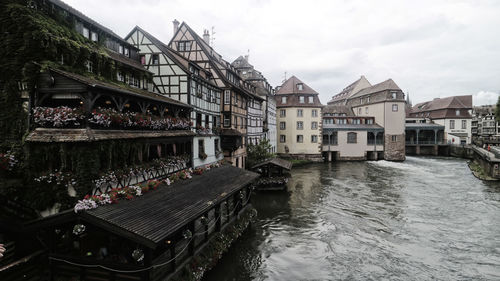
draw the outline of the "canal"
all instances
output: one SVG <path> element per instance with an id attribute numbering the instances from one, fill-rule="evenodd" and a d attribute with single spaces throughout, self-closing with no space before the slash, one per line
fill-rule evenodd
<path id="1" fill-rule="evenodd" d="M 463 280 L 500 280 L 500 183 L 482 182 L 473 176 L 463 159 L 431 157 L 409 157 L 402 163 L 382 161 L 372 162 L 348 162 L 310 165 L 293 169 L 288 193 L 258 193 L 251 199 L 259 212 L 258 220 L 236 243 L 213 270 L 206 274 L 204 281 L 236 280 Z"/>

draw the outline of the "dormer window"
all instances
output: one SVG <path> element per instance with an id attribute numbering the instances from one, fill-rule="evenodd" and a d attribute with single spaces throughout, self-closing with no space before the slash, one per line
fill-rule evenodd
<path id="1" fill-rule="evenodd" d="M 305 97 L 303 96 L 299 96 L 299 101 L 300 103 L 304 103 L 305 101 Z"/>
<path id="2" fill-rule="evenodd" d="M 123 52 L 123 46 L 121 45 L 119 45 L 119 53 L 122 54 Z"/>
<path id="3" fill-rule="evenodd" d="M 459 116 L 460 115 L 460 111 L 458 108 L 456 111 L 456 116 Z"/>
<path id="4" fill-rule="evenodd" d="M 395 92 L 390 93 L 392 94 L 392 99 L 396 99 L 397 97 L 397 93 Z"/>
<path id="5" fill-rule="evenodd" d="M 130 48 L 124 48 L 124 55 L 128 57 L 130 56 L 129 49 Z"/>
<path id="6" fill-rule="evenodd" d="M 281 102 L 282 104 L 286 104 L 287 100 L 287 97 L 285 96 L 281 98 Z"/>
<path id="7" fill-rule="evenodd" d="M 91 40 L 95 42 L 99 41 L 98 40 L 98 34 L 95 32 L 91 32 Z"/>
<path id="8" fill-rule="evenodd" d="M 89 29 L 85 27 L 83 27 L 82 34 L 85 38 L 89 39 Z"/>
<path id="9" fill-rule="evenodd" d="M 308 102 L 311 104 L 314 103 L 314 99 L 313 96 L 309 96 L 308 98 Z"/>
<path id="10" fill-rule="evenodd" d="M 303 84 L 302 83 L 298 83 L 297 85 L 297 89 L 300 91 L 304 90 L 303 89 Z"/>

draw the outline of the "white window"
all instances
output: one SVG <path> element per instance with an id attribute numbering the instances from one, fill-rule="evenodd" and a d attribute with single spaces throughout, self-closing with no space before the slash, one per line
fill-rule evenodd
<path id="1" fill-rule="evenodd" d="M 455 127 L 455 120 L 450 120 L 450 129 L 454 129 Z"/>
<path id="2" fill-rule="evenodd" d="M 397 142 L 397 136 L 396 135 L 392 135 L 391 137 L 391 141 L 393 142 Z"/>
<path id="3" fill-rule="evenodd" d="M 95 32 L 91 32 L 91 40 L 95 42 L 99 41 L 98 40 L 98 34 Z"/>
<path id="4" fill-rule="evenodd" d="M 85 63 L 85 65 L 87 69 L 88 72 L 93 72 L 93 64 L 92 62 L 87 60 Z"/>
<path id="5" fill-rule="evenodd" d="M 303 143 L 303 135 L 297 135 L 296 137 L 297 143 Z"/>
<path id="6" fill-rule="evenodd" d="M 337 122 L 339 124 L 347 124 L 347 120 L 345 119 L 338 119 Z"/>
<path id="7" fill-rule="evenodd" d="M 130 56 L 129 52 L 129 48 L 124 48 L 124 55 L 128 57 Z"/>
<path id="8" fill-rule="evenodd" d="M 225 90 L 224 95 L 224 104 L 230 104 L 230 90 Z"/>
<path id="9" fill-rule="evenodd" d="M 459 116 L 460 115 L 460 111 L 458 108 L 456 111 L 456 116 Z"/>
<path id="10" fill-rule="evenodd" d="M 301 109 L 297 109 L 297 117 L 303 117 L 303 110 Z"/>
<path id="11" fill-rule="evenodd" d="M 302 130 L 303 128 L 303 122 L 301 121 L 297 121 L 297 130 Z"/>
<path id="12" fill-rule="evenodd" d="M 119 53 L 122 54 L 123 52 L 123 46 L 121 45 L 119 45 Z"/>
<path id="13" fill-rule="evenodd" d="M 305 97 L 303 96 L 299 96 L 299 101 L 300 103 L 304 103 L 305 101 Z"/>
<path id="14" fill-rule="evenodd" d="M 297 89 L 300 91 L 304 90 L 303 89 L 303 84 L 302 83 L 298 83 L 297 85 Z"/>
<path id="15" fill-rule="evenodd" d="M 398 110 L 398 104 L 393 104 L 392 106 L 392 110 L 393 112 L 397 112 Z"/>
<path id="16" fill-rule="evenodd" d="M 224 115 L 224 127 L 229 127 L 230 125 L 230 115 Z"/>
<path id="17" fill-rule="evenodd" d="M 314 97 L 313 96 L 309 96 L 308 98 L 308 102 L 311 104 L 314 103 Z"/>
<path id="18" fill-rule="evenodd" d="M 287 100 L 286 96 L 281 98 L 281 102 L 282 104 L 286 104 Z"/>
<path id="19" fill-rule="evenodd" d="M 117 80 L 121 82 L 124 82 L 124 76 L 122 72 L 120 71 L 118 72 L 117 73 Z"/>
<path id="20" fill-rule="evenodd" d="M 85 38 L 89 39 L 89 29 L 85 27 L 83 27 L 82 34 Z"/>
<path id="21" fill-rule="evenodd" d="M 361 115 L 362 113 L 362 108 L 358 108 L 358 115 Z"/>
<path id="22" fill-rule="evenodd" d="M 317 129 L 318 127 L 318 123 L 316 122 L 311 122 L 311 129 Z"/>
<path id="23" fill-rule="evenodd" d="M 370 101 L 370 96 L 367 96 L 366 98 L 366 102 L 369 103 Z"/>
<path id="24" fill-rule="evenodd" d="M 285 130 L 286 128 L 286 122 L 280 122 L 280 128 L 281 130 Z"/>
<path id="25" fill-rule="evenodd" d="M 466 129 L 467 127 L 467 121 L 466 120 L 462 120 L 462 129 Z"/>
<path id="26" fill-rule="evenodd" d="M 286 141 L 286 136 L 284 135 L 280 135 L 280 141 L 281 143 L 285 143 Z"/>
<path id="27" fill-rule="evenodd" d="M 365 107 L 365 114 L 368 114 L 369 110 L 368 107 Z"/>
<path id="28" fill-rule="evenodd" d="M 373 124 L 373 119 L 367 119 L 366 122 L 366 124 Z"/>
<path id="29" fill-rule="evenodd" d="M 318 115 L 318 113 L 316 109 L 313 109 L 312 112 L 312 117 L 317 117 Z"/>
<path id="30" fill-rule="evenodd" d="M 352 124 L 360 124 L 360 119 L 353 119 L 352 122 Z"/>
<path id="31" fill-rule="evenodd" d="M 285 109 L 281 109 L 280 112 L 280 117 L 286 117 L 286 110 Z"/>
<path id="32" fill-rule="evenodd" d="M 311 143 L 317 143 L 318 141 L 318 136 L 316 135 L 311 135 Z"/>
<path id="33" fill-rule="evenodd" d="M 397 93 L 395 92 L 390 93 L 392 94 L 392 99 L 396 99 L 397 97 Z"/>

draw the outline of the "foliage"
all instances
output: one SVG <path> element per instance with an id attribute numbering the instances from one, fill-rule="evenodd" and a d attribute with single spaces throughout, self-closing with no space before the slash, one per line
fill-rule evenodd
<path id="1" fill-rule="evenodd" d="M 247 154 L 246 167 L 250 168 L 259 163 L 275 156 L 275 155 L 269 152 L 270 150 L 271 152 L 271 146 L 269 140 L 265 139 L 263 139 L 258 143 L 260 144 L 249 144 L 247 147 Z"/>

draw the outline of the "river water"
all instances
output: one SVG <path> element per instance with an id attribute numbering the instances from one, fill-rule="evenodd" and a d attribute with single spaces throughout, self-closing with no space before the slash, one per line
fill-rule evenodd
<path id="1" fill-rule="evenodd" d="M 384 161 L 313 164 L 293 169 L 288 193 L 256 193 L 252 201 L 259 212 L 258 219 L 233 246 L 214 269 L 206 274 L 205 281 L 239 280 L 500 280 L 500 183 L 482 182 L 474 177 L 463 159 L 432 157 L 409 157 L 402 163 Z"/>

